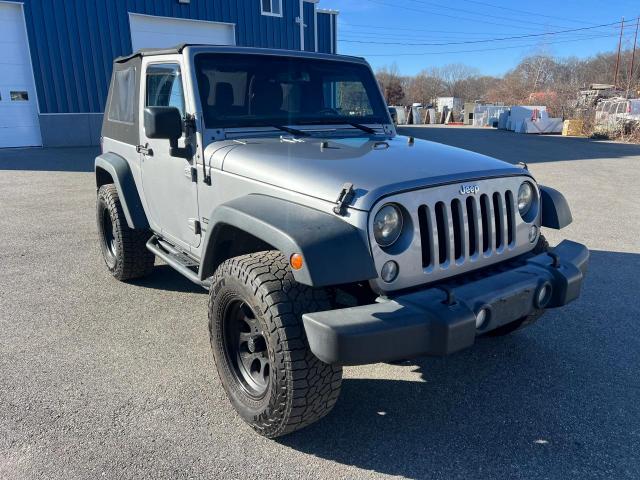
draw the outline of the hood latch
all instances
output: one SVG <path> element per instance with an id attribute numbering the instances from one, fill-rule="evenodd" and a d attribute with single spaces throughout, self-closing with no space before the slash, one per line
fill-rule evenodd
<path id="1" fill-rule="evenodd" d="M 346 206 L 350 203 L 353 198 L 355 194 L 352 183 L 345 183 L 343 186 L 336 202 L 336 206 L 332 210 L 338 215 L 344 216 L 346 212 Z"/>

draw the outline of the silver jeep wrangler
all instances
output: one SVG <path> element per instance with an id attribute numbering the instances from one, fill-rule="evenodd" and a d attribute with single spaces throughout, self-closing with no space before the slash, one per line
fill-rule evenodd
<path id="1" fill-rule="evenodd" d="M 115 61 L 103 127 L 102 152 L 96 159 L 97 221 L 105 263 L 116 279 L 127 280 L 152 273 L 156 256 L 209 292 L 208 314 L 210 339 L 219 377 L 235 409 L 258 433 L 273 438 L 311 424 L 331 411 L 339 395 L 343 366 L 398 360 L 424 355 L 446 355 L 474 345 L 477 335 L 504 335 L 535 321 L 546 308 L 557 308 L 577 299 L 590 256 L 585 246 L 567 240 L 550 249 L 541 233 L 541 227 L 561 229 L 572 221 L 569 207 L 560 192 L 537 184 L 527 169 L 468 151 L 398 136 L 372 71 L 362 58 L 250 48 L 183 45 L 171 49 L 141 51 Z"/>

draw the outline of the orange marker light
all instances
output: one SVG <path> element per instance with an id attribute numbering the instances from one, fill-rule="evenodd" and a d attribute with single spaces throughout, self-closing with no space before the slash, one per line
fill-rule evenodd
<path id="1" fill-rule="evenodd" d="M 303 258 L 301 254 L 295 253 L 291 255 L 290 260 L 290 264 L 293 270 L 300 270 L 303 266 Z"/>

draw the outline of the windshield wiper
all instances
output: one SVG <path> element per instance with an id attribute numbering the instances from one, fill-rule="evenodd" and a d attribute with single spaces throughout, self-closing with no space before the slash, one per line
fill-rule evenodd
<path id="1" fill-rule="evenodd" d="M 296 129 L 279 125 L 269 125 L 269 126 L 277 129 L 291 134 L 297 136 L 301 137 L 305 137 L 310 136 L 310 134 L 301 130 Z"/>
<path id="2" fill-rule="evenodd" d="M 349 122 L 345 122 L 349 125 L 353 127 L 361 130 L 365 132 L 366 133 L 372 134 L 376 134 L 377 133 L 375 129 L 357 123 Z"/>

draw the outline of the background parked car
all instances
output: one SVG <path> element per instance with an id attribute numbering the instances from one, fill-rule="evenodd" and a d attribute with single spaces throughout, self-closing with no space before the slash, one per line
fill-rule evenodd
<path id="1" fill-rule="evenodd" d="M 602 101 L 596 108 L 596 114 L 595 116 L 596 126 L 600 129 L 608 130 L 619 129 L 632 125 L 640 123 L 640 99 L 629 99 L 618 98 Z"/>

